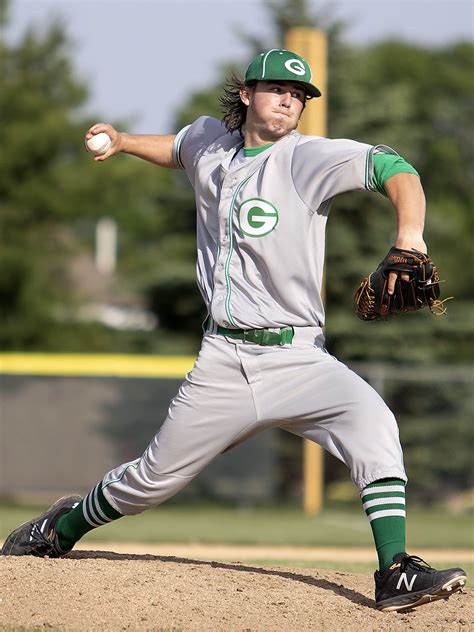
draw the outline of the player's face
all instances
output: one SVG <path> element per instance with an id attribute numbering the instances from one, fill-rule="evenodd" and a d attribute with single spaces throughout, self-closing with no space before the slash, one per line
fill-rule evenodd
<path id="1" fill-rule="evenodd" d="M 271 142 L 283 137 L 292 131 L 297 127 L 304 106 L 306 94 L 304 88 L 296 82 L 276 81 L 259 81 L 252 90 L 241 90 L 242 101 L 248 106 L 245 127 L 246 134 L 257 134 L 262 141 Z"/>

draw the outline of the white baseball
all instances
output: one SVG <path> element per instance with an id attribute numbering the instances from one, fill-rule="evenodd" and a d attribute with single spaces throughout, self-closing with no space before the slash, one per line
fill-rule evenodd
<path id="1" fill-rule="evenodd" d="M 104 132 L 100 132 L 92 137 L 86 141 L 86 149 L 92 153 L 97 156 L 105 154 L 109 149 L 112 143 L 112 141 L 108 134 Z"/>

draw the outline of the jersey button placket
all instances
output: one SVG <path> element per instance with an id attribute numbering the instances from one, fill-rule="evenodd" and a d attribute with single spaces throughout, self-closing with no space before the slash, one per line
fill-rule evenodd
<path id="1" fill-rule="evenodd" d="M 218 321 L 223 322 L 226 315 L 225 310 L 225 299 L 227 291 L 227 283 L 225 269 L 227 259 L 229 255 L 229 247 L 230 243 L 229 234 L 229 219 L 230 207 L 233 194 L 233 188 L 229 184 L 228 178 L 225 178 L 222 186 L 219 206 L 218 210 L 219 222 L 219 252 L 217 261 L 214 270 L 214 292 L 213 297 L 214 315 Z"/>

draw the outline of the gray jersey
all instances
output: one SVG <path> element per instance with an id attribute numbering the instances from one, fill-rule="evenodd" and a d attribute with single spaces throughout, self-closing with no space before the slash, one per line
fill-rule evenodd
<path id="1" fill-rule="evenodd" d="M 324 322 L 324 310 L 321 297 L 325 244 L 325 228 L 329 209 L 334 196 L 347 191 L 371 189 L 372 152 L 384 150 L 351 140 L 306 136 L 294 132 L 236 168 L 231 168 L 231 160 L 244 143 L 239 135 L 227 133 L 221 122 L 211 117 L 201 117 L 177 135 L 174 146 L 175 162 L 185 169 L 196 195 L 197 213 L 197 272 L 198 284 L 210 314 L 217 324 L 227 327 L 245 328 L 322 326 Z"/>
<path id="2" fill-rule="evenodd" d="M 372 189 L 372 153 L 387 150 L 348 140 L 331 140 L 292 133 L 251 159 L 241 157 L 242 141 L 238 135 L 229 135 L 218 120 L 204 116 L 178 134 L 174 144 L 175 162 L 185 169 L 197 196 L 198 283 L 210 314 L 216 323 L 227 328 L 256 328 L 294 326 L 292 344 L 278 346 L 251 344 L 218 333 L 215 327 L 207 328 L 197 361 L 171 404 L 167 418 L 141 458 L 120 466 L 103 478 L 103 494 L 117 511 L 129 515 L 160 504 L 178 492 L 218 455 L 268 427 L 278 427 L 320 444 L 349 467 L 354 481 L 361 491 L 372 482 L 385 478 L 406 480 L 395 418 L 376 392 L 363 380 L 324 350 L 321 328 L 324 316 L 320 293 L 323 269 L 325 225 L 331 201 L 336 194 L 355 189 Z"/>

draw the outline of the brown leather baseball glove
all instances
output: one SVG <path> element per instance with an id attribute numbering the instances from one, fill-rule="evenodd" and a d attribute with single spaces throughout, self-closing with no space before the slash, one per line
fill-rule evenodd
<path id="1" fill-rule="evenodd" d="M 413 312 L 428 306 L 431 312 L 436 315 L 442 315 L 447 311 L 440 299 L 439 276 L 435 265 L 426 254 L 416 250 L 406 250 L 392 247 L 387 255 L 374 272 L 364 279 L 354 295 L 354 306 L 357 316 L 364 321 L 386 320 L 390 317 L 406 312 Z M 397 272 L 397 277 L 393 294 L 388 294 L 389 272 Z M 408 280 L 401 278 L 402 273 Z"/>

